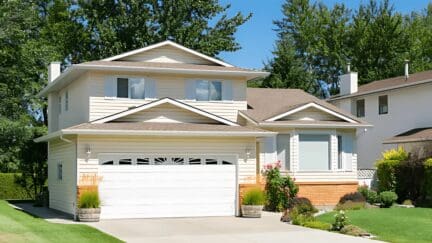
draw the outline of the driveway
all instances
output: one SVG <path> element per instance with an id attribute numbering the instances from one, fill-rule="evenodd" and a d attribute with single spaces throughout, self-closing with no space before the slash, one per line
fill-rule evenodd
<path id="1" fill-rule="evenodd" d="M 352 242 L 378 242 L 366 239 L 318 230 L 295 226 L 280 222 L 279 219 L 280 215 L 272 213 L 264 213 L 263 217 L 259 219 L 250 219 L 234 217 L 180 218 L 154 219 L 103 220 L 96 223 L 90 223 L 88 224 L 127 242 L 177 243 L 229 243 L 233 242 L 237 243 L 292 242 L 330 242 L 335 243 L 339 242 L 343 243 Z"/>

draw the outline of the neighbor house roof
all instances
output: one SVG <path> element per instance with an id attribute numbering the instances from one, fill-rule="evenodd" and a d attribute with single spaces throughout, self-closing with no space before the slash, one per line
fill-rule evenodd
<path id="1" fill-rule="evenodd" d="M 432 141 L 432 127 L 428 127 L 424 128 L 416 128 L 397 135 L 391 138 L 386 139 L 383 143 L 386 144 L 404 143 L 411 142 L 413 142 Z"/>
<path id="2" fill-rule="evenodd" d="M 374 81 L 370 83 L 362 85 L 358 87 L 358 92 L 352 94 L 346 95 L 336 95 L 331 97 L 330 100 L 334 100 L 357 96 L 366 94 L 379 92 L 389 90 L 402 88 L 425 83 L 432 82 L 432 70 L 421 72 L 410 74 L 408 78 L 404 76 L 400 76 L 381 80 Z"/>
<path id="3" fill-rule="evenodd" d="M 295 111 L 300 108 L 305 108 L 311 106 L 333 112 L 337 116 L 343 117 L 342 119 L 351 121 L 360 125 L 369 125 L 361 120 L 324 101 L 301 90 L 297 89 L 277 89 L 255 88 L 247 88 L 247 94 L 248 110 L 239 112 L 257 123 L 264 124 L 270 122 L 274 124 L 278 124 L 282 123 L 275 120 L 278 116 L 283 116 L 291 111 Z M 303 125 L 323 124 L 326 122 L 320 122 L 284 121 L 283 123 L 289 124 L 290 123 L 303 123 Z"/>
<path id="4" fill-rule="evenodd" d="M 75 135 L 79 134 L 84 135 L 104 135 L 127 136 L 166 136 L 173 137 L 177 136 L 186 137 L 200 136 L 219 137 L 227 136 L 232 137 L 261 137 L 274 135 L 275 133 L 254 127 L 233 126 L 214 124 L 173 123 L 159 123 L 137 122 L 109 122 L 99 124 L 85 123 L 70 127 L 35 139 L 35 142 L 47 141 L 65 135 Z"/>

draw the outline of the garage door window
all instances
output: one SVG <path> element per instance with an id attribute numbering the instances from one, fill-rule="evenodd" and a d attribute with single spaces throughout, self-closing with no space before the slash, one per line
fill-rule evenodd
<path id="1" fill-rule="evenodd" d="M 237 160 L 236 156 L 230 155 L 220 155 L 208 156 L 208 155 L 188 157 L 183 155 L 163 156 L 148 156 L 136 154 L 137 155 L 131 154 L 124 155 L 118 154 L 100 154 L 99 157 L 100 165 L 104 166 L 115 165 L 127 166 L 128 165 L 138 166 L 155 165 L 234 165 L 236 160 Z"/>

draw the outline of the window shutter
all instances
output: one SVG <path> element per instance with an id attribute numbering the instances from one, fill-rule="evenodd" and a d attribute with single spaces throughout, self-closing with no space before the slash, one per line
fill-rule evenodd
<path id="1" fill-rule="evenodd" d="M 352 162 L 353 144 L 353 138 L 352 136 L 347 134 L 348 135 L 344 135 L 342 140 L 343 156 L 343 160 L 345 164 L 345 170 L 348 171 L 352 171 Z"/>
<path id="2" fill-rule="evenodd" d="M 222 82 L 222 100 L 225 100 L 232 101 L 233 99 L 232 85 L 232 81 L 230 80 L 226 80 Z"/>
<path id="3" fill-rule="evenodd" d="M 106 77 L 105 78 L 105 97 L 116 97 L 117 95 L 117 86 L 116 79 L 114 77 L 108 76 Z"/>
<path id="4" fill-rule="evenodd" d="M 188 80 L 186 81 L 185 90 L 185 98 L 188 100 L 195 100 L 196 98 L 196 81 L 194 80 Z"/>
<path id="5" fill-rule="evenodd" d="M 145 94 L 145 98 L 149 98 L 152 99 L 156 98 L 156 84 L 155 80 L 147 79 L 145 79 L 145 88 L 144 90 Z"/>

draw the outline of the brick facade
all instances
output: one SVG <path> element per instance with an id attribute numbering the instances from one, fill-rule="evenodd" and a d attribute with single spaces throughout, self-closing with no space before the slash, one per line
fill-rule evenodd
<path id="1" fill-rule="evenodd" d="M 305 197 L 311 200 L 312 204 L 316 206 L 334 206 L 338 203 L 340 198 L 345 194 L 357 191 L 358 184 L 355 180 L 355 182 L 303 182 L 295 183 L 299 186 L 299 190 L 298 197 Z"/>

